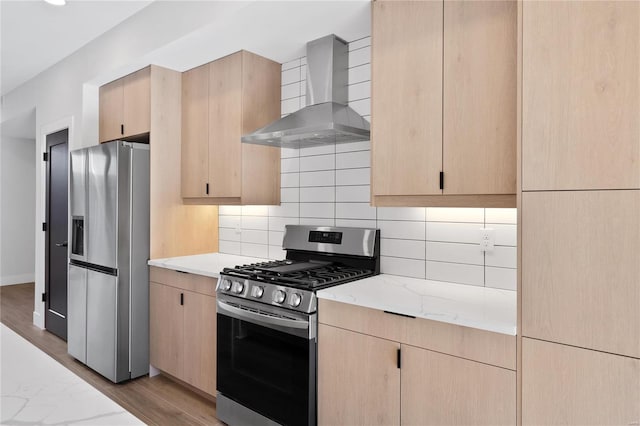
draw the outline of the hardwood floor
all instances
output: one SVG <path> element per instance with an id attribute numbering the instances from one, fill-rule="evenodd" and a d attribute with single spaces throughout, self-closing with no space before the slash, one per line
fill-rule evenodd
<path id="1" fill-rule="evenodd" d="M 147 376 L 119 384 L 112 383 L 68 355 L 66 342 L 56 336 L 33 325 L 32 320 L 34 293 L 34 283 L 0 287 L 0 321 L 14 331 L 83 379 L 145 423 L 151 425 L 225 425 L 216 419 L 215 403 L 161 375 L 151 378 Z"/>

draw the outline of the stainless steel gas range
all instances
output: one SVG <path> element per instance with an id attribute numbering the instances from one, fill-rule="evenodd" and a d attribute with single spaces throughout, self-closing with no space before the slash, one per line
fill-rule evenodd
<path id="1" fill-rule="evenodd" d="M 217 415 L 219 419 L 230 425 L 316 425 L 316 402 L 317 290 L 379 274 L 379 229 L 320 227 L 287 225 L 282 246 L 287 252 L 285 260 L 225 268 L 220 275 L 217 291 Z"/>

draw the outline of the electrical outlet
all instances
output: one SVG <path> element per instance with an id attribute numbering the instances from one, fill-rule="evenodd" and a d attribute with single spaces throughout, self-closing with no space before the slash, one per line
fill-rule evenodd
<path id="1" fill-rule="evenodd" d="M 494 250 L 495 242 L 495 230 L 492 228 L 482 228 L 480 234 L 480 247 L 481 251 L 486 252 L 491 252 Z"/>
<path id="2" fill-rule="evenodd" d="M 241 234 L 241 228 L 240 226 L 236 226 L 235 229 L 235 233 L 237 234 Z"/>

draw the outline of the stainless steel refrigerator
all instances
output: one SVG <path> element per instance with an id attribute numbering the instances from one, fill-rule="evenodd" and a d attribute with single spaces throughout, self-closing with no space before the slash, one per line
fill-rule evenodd
<path id="1" fill-rule="evenodd" d="M 149 145 L 115 141 L 88 148 L 72 151 L 70 157 L 70 239 L 68 285 L 68 353 L 113 382 L 118 382 L 147 374 L 149 369 L 149 300 L 147 263 L 149 256 Z"/>

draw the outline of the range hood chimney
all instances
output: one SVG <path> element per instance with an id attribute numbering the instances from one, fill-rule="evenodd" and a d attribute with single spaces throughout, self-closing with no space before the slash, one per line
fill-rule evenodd
<path id="1" fill-rule="evenodd" d="M 348 106 L 348 47 L 346 42 L 334 35 L 329 35 L 307 43 L 306 48 L 307 53 L 306 100 L 307 106 L 250 134 L 242 136 L 242 143 L 287 147 L 303 147 L 327 144 L 370 140 L 370 123 Z"/>

